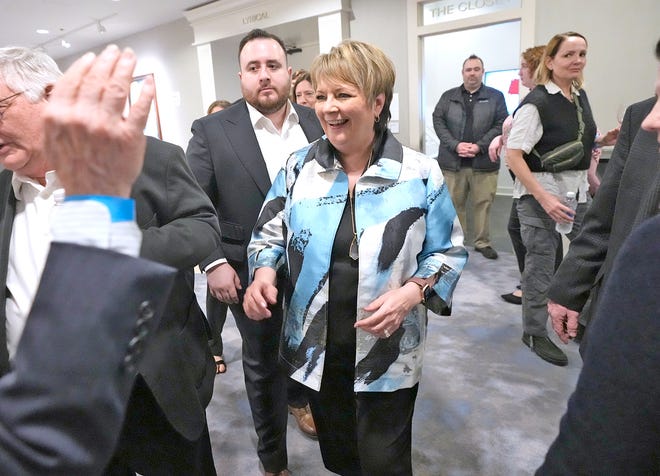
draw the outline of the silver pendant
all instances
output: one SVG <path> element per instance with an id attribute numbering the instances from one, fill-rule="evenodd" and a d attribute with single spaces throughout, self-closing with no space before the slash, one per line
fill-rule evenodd
<path id="1" fill-rule="evenodd" d="M 349 249 L 349 257 L 354 260 L 357 261 L 359 258 L 359 250 L 357 241 L 357 237 L 354 236 L 351 242 Z"/>

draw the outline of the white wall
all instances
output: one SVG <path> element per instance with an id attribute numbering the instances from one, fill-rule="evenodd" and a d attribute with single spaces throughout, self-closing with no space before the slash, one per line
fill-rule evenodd
<path id="1" fill-rule="evenodd" d="M 600 129 L 608 129 L 616 125 L 616 112 L 620 104 L 628 104 L 651 95 L 657 66 L 652 50 L 659 37 L 660 0 L 637 0 L 625 2 L 618 0 L 537 0 L 535 43 L 545 43 L 554 33 L 577 29 L 589 40 L 589 62 L 586 72 L 586 88 Z M 185 147 L 190 136 L 189 130 L 191 122 L 205 113 L 205 106 L 202 102 L 196 52 L 192 45 L 193 34 L 187 20 L 183 19 L 118 41 L 119 46 L 132 46 L 140 59 L 138 74 L 155 72 L 164 139 Z M 409 101 L 418 99 L 408 96 L 407 63 L 406 0 L 351 0 L 355 18 L 350 24 L 352 38 L 370 42 L 381 48 L 393 61 L 397 70 L 396 90 L 400 95 L 400 141 L 409 144 L 408 111 Z M 240 97 L 240 88 L 238 84 L 236 54 L 238 43 L 237 37 L 234 43 L 213 48 L 213 55 L 221 54 L 224 58 L 215 72 L 218 96 L 230 100 Z M 294 64 L 301 56 L 290 56 L 292 67 L 308 67 L 308 61 L 301 59 L 301 65 Z M 58 62 L 64 68 L 72 62 L 70 58 Z M 178 106 L 175 99 L 177 91 L 181 100 Z M 532 46 L 523 44 L 522 49 Z"/>
<path id="2" fill-rule="evenodd" d="M 408 110 L 407 47 L 406 14 L 406 0 L 352 0 L 352 7 L 355 19 L 350 23 L 351 38 L 373 44 L 383 50 L 394 63 L 396 70 L 396 80 L 393 93 L 399 93 L 399 107 L 400 133 L 394 135 L 406 144 L 409 136 L 408 129 L 409 116 Z"/>
<path id="3" fill-rule="evenodd" d="M 585 72 L 585 87 L 599 128 L 605 131 L 617 126 L 616 114 L 620 105 L 627 105 L 652 96 L 657 67 L 653 52 L 654 47 L 660 36 L 660 0 L 632 0 L 628 1 L 612 0 L 555 0 L 549 1 L 537 0 L 536 21 L 536 39 L 539 44 L 545 44 L 554 34 L 572 30 L 583 34 L 588 40 L 588 62 Z M 523 49 L 533 45 L 522 45 Z"/>
<path id="4" fill-rule="evenodd" d="M 201 103 L 200 82 L 195 48 L 192 46 L 193 32 L 185 18 L 129 37 L 116 42 L 119 47 L 130 47 L 136 52 L 138 59 L 135 76 L 154 72 L 163 140 L 174 143 L 185 149 L 190 137 L 190 126 L 193 120 L 205 114 L 205 108 Z M 62 69 L 68 67 L 79 55 L 57 61 Z"/>

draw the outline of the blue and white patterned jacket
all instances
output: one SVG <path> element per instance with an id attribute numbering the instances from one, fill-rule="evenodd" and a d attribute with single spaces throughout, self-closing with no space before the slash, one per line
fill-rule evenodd
<path id="1" fill-rule="evenodd" d="M 291 286 L 285 296 L 285 314 L 279 354 L 292 378 L 315 390 L 320 388 L 324 365 L 327 323 L 328 280 L 334 239 L 347 201 L 348 179 L 325 137 L 292 154 L 272 185 L 254 230 L 248 252 L 251 277 L 257 268 L 287 266 Z M 383 152 L 358 180 L 355 189 L 355 221 L 359 241 L 358 320 L 367 317 L 362 309 L 386 291 L 399 288 L 408 278 L 438 276 L 433 296 L 425 304 L 433 311 L 448 315 L 451 308 L 451 297 L 468 256 L 463 244 L 463 233 L 437 161 L 404 147 L 388 132 L 384 140 Z M 420 380 L 427 323 L 427 309 L 420 303 L 405 318 L 401 327 L 389 339 L 381 339 L 357 328 L 356 350 L 355 391 L 391 391 L 415 385 Z"/>

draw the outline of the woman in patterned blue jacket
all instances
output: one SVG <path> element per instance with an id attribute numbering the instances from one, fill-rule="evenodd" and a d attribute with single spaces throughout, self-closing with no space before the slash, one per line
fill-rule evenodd
<path id="1" fill-rule="evenodd" d="M 281 267 L 288 272 L 289 287 L 281 289 L 286 309 L 280 346 L 281 361 L 291 377 L 307 386 L 324 463 L 329 470 L 344 475 L 411 475 L 411 421 L 422 367 L 428 309 L 439 314 L 450 314 L 452 294 L 467 259 L 462 231 L 437 162 L 399 144 L 387 127 L 395 77 L 393 64 L 379 49 L 361 42 L 347 40 L 315 60 L 310 71 L 317 98 L 315 109 L 326 136 L 293 154 L 273 184 L 256 225 L 248 251 L 252 279 L 243 301 L 247 316 L 258 320 L 270 317 L 268 306 L 277 302 L 276 273 Z"/>

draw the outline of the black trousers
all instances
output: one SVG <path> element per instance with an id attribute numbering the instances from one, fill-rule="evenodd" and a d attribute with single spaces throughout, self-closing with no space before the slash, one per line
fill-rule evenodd
<path id="1" fill-rule="evenodd" d="M 133 476 L 137 473 L 146 476 L 166 476 L 177 475 L 200 476 L 216 476 L 208 428 L 206 424 L 200 437 L 194 441 L 189 441 L 181 435 L 170 425 L 151 392 L 142 379 L 138 378 L 134 387 L 128 404 L 127 413 L 116 451 L 105 472 L 105 476 Z"/>
<path id="2" fill-rule="evenodd" d="M 411 447 L 412 437 L 412 420 L 418 385 L 393 392 L 365 392 L 353 393 L 353 375 L 339 375 L 333 373 L 324 375 L 322 386 L 319 392 L 309 391 L 309 400 L 316 426 L 324 465 L 327 469 L 343 476 L 403 476 L 412 475 Z"/>
<path id="3" fill-rule="evenodd" d="M 206 315 L 211 331 L 211 340 L 210 344 L 211 350 L 214 356 L 223 356 L 224 351 L 223 346 L 222 333 L 226 320 L 228 308 L 227 304 L 220 301 L 213 297 L 207 288 L 206 307 Z"/>
<path id="4" fill-rule="evenodd" d="M 210 345 L 213 355 L 218 356 L 222 356 L 224 352 L 222 336 L 222 331 L 227 318 L 228 305 L 216 299 L 207 291 L 206 305 L 207 313 L 207 317 L 212 333 L 212 338 Z M 304 407 L 308 404 L 306 391 L 304 386 L 289 378 L 287 385 L 288 405 L 296 408 L 300 408 Z"/>
<path id="5" fill-rule="evenodd" d="M 282 310 L 279 304 L 271 307 L 272 317 L 261 321 L 250 320 L 245 314 L 241 304 L 229 306 L 242 338 L 242 360 L 245 378 L 246 390 L 258 439 L 257 450 L 258 456 L 265 470 L 269 472 L 278 472 L 287 468 L 286 434 L 288 414 L 287 403 L 287 375 L 279 363 L 279 341 L 282 324 Z"/>

